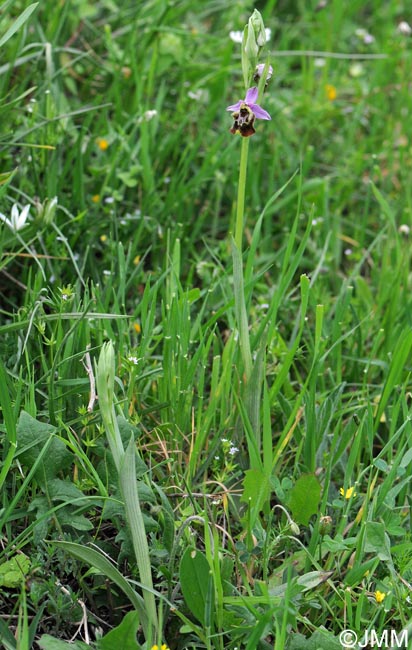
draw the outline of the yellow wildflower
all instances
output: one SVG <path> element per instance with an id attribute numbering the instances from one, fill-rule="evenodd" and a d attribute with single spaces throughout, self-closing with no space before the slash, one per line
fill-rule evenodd
<path id="1" fill-rule="evenodd" d="M 104 234 L 100 236 L 100 241 L 103 243 L 107 241 L 107 235 Z"/>
<path id="2" fill-rule="evenodd" d="M 134 329 L 137 334 L 140 334 L 141 332 L 141 327 L 139 323 L 137 322 L 136 321 L 133 325 Z"/>
<path id="3" fill-rule="evenodd" d="M 156 644 L 151 647 L 151 650 L 169 650 L 168 646 L 166 644 L 162 644 L 160 647 Z"/>
<path id="4" fill-rule="evenodd" d="M 386 596 L 387 595 L 383 592 L 381 592 L 378 590 L 374 593 L 376 601 L 378 604 L 382 603 Z"/>
<path id="5" fill-rule="evenodd" d="M 98 194 L 96 194 L 91 197 L 92 202 L 97 203 L 100 201 L 100 195 Z"/>
<path id="6" fill-rule="evenodd" d="M 348 500 L 351 499 L 352 496 L 356 496 L 356 492 L 354 492 L 355 488 L 353 486 L 348 488 L 346 490 L 342 487 L 341 489 L 340 487 L 340 493 L 344 498 Z"/>
<path id="7" fill-rule="evenodd" d="M 98 138 L 96 142 L 101 151 L 105 151 L 108 149 L 109 145 L 109 143 L 107 139 L 103 138 Z"/>
<path id="8" fill-rule="evenodd" d="M 141 258 L 140 255 L 137 255 L 133 260 L 133 264 L 137 266 L 140 262 Z"/>
<path id="9" fill-rule="evenodd" d="M 325 85 L 325 89 L 326 95 L 329 101 L 334 101 L 337 97 L 337 92 L 336 87 L 330 84 Z"/>

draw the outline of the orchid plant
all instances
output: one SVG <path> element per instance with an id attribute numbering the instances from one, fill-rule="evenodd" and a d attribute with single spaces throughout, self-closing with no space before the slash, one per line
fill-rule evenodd
<path id="1" fill-rule="evenodd" d="M 272 75 L 273 70 L 269 63 L 259 63 L 258 58 L 267 40 L 268 32 L 265 28 L 261 14 L 255 9 L 243 31 L 242 46 L 242 69 L 246 94 L 244 98 L 229 106 L 225 109 L 231 112 L 234 123 L 229 131 L 242 137 L 234 238 L 232 245 L 234 277 L 236 319 L 238 327 L 241 353 L 244 367 L 243 372 L 246 384 L 251 376 L 253 367 L 247 314 L 244 291 L 242 252 L 242 247 L 244 224 L 244 215 L 249 139 L 256 133 L 255 126 L 255 121 L 259 119 L 268 121 L 272 119 L 269 113 L 259 105 L 265 88 Z"/>

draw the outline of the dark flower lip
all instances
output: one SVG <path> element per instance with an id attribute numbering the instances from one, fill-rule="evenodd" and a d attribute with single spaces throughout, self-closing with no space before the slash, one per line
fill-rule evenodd
<path id="1" fill-rule="evenodd" d="M 238 134 L 244 137 L 248 137 L 253 136 L 255 132 L 254 125 L 255 117 L 251 109 L 244 104 L 242 104 L 240 110 L 233 113 L 232 116 L 234 120 L 233 127 L 229 130 L 233 134 Z"/>

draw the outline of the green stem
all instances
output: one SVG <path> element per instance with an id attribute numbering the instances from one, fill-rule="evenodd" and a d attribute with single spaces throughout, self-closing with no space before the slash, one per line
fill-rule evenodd
<path id="1" fill-rule="evenodd" d="M 247 167 L 249 143 L 249 138 L 242 137 L 242 141 L 240 163 L 238 189 L 236 217 L 235 232 L 235 243 L 240 253 L 242 253 L 242 241 L 243 237 L 244 215 L 245 195 L 246 185 Z"/>

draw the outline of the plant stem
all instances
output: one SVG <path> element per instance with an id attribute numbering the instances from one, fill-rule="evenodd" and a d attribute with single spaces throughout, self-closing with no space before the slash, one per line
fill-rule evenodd
<path id="1" fill-rule="evenodd" d="M 240 253 L 242 253 L 242 241 L 243 237 L 244 215 L 245 194 L 246 186 L 247 164 L 248 159 L 249 139 L 243 137 L 242 141 L 240 163 L 238 189 L 236 217 L 235 232 L 235 243 Z"/>

